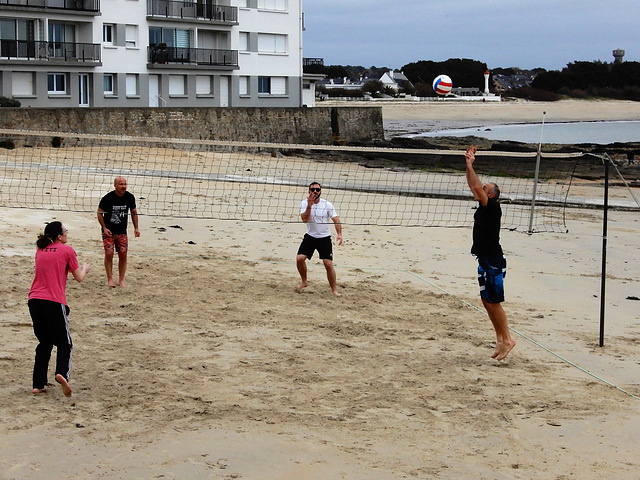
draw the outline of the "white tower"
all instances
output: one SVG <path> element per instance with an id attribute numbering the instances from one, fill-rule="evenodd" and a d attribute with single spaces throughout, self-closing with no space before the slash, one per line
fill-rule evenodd
<path id="1" fill-rule="evenodd" d="M 621 63 L 623 62 L 623 58 L 625 54 L 625 50 L 619 49 L 615 49 L 617 50 L 613 50 L 614 62 L 615 63 Z"/>
<path id="2" fill-rule="evenodd" d="M 489 81 L 490 73 L 487 69 L 484 73 L 485 86 L 484 91 L 484 95 L 489 95 Z"/>

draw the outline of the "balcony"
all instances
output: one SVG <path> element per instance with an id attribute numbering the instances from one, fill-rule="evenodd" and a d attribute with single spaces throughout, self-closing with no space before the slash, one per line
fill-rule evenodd
<path id="1" fill-rule="evenodd" d="M 51 42 L 11 40 L 1 39 L 0 42 L 0 60 L 16 61 L 17 60 L 50 62 L 61 63 L 76 63 L 80 62 L 84 63 L 101 64 L 101 48 L 100 44 L 85 43 Z"/>
<path id="2" fill-rule="evenodd" d="M 203 21 L 226 25 L 233 25 L 238 23 L 238 8 L 229 6 L 218 5 L 210 0 L 197 0 L 193 2 L 185 1 L 159 0 L 147 0 L 147 16 L 156 19 L 162 19 L 164 18 L 173 20 L 178 19 Z"/>
<path id="3" fill-rule="evenodd" d="M 219 69 L 234 69 L 238 68 L 238 52 L 234 50 L 194 48 L 175 47 L 171 47 L 160 45 L 150 45 L 148 48 L 148 62 L 150 66 L 157 66 L 178 65 L 182 67 L 216 67 Z"/>
<path id="4" fill-rule="evenodd" d="M 69 10 L 77 12 L 86 12 L 98 14 L 100 13 L 100 0 L 0 0 L 0 7 L 6 5 L 8 6 L 28 9 L 63 10 Z"/>

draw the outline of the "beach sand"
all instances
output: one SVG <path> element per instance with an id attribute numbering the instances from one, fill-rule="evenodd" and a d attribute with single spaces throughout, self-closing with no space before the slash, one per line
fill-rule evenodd
<path id="1" fill-rule="evenodd" d="M 369 102 L 357 102 L 358 106 L 382 107 L 385 135 L 388 139 L 394 136 L 455 128 L 469 128 L 503 124 L 538 123 L 542 121 L 544 111 L 545 122 L 620 121 L 640 121 L 640 102 L 605 100 L 563 100 L 555 102 L 533 102 L 520 100 L 498 102 L 455 102 L 435 101 L 423 102 L 409 101 L 395 102 L 391 101 Z M 317 104 L 321 106 L 340 105 L 346 107 L 354 102 L 328 101 Z"/>
<path id="2" fill-rule="evenodd" d="M 505 307 L 517 346 L 503 363 L 490 359 L 495 336 L 479 299 L 469 229 L 344 226 L 345 245 L 334 248 L 340 298 L 332 297 L 321 263 L 315 257 L 309 264 L 310 287 L 298 294 L 294 259 L 304 225 L 141 216 L 142 237 L 131 239 L 127 288 L 106 288 L 98 226 L 94 214 L 0 208 L 4 245 L 0 255 L 3 267 L 0 360 L 6 377 L 0 388 L 1 434 L 0 478 L 70 478 L 355 479 L 389 480 L 410 478 L 485 479 L 638 478 L 640 437 L 640 258 L 637 254 L 640 223 L 638 212 L 609 212 L 604 348 L 599 346 L 601 291 L 602 211 L 570 210 L 567 217 L 568 234 L 501 232 L 509 265 Z M 93 268 L 82 285 L 69 279 L 70 328 L 74 344 L 71 398 L 66 398 L 54 381 L 45 394 L 31 395 L 31 370 L 36 343 L 25 301 L 33 273 L 34 242 L 45 221 L 60 219 L 69 229 L 69 243 Z M 457 116 L 466 117 L 468 105 L 460 105 Z"/>

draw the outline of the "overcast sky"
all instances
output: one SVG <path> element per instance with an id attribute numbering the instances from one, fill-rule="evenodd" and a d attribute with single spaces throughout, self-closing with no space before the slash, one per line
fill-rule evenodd
<path id="1" fill-rule="evenodd" d="M 574 61 L 613 61 L 612 51 L 619 48 L 626 51 L 625 61 L 640 61 L 640 1 L 632 0 L 453 0 L 302 0 L 306 31 L 303 35 L 303 56 L 324 58 L 325 65 L 354 65 L 399 68 L 408 63 L 424 60 L 442 61 L 452 58 L 468 58 L 486 63 L 489 69 L 498 67 L 543 68 L 557 71 Z"/>

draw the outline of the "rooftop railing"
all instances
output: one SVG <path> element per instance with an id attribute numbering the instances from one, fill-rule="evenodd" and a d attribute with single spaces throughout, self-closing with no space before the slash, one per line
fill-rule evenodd
<path id="1" fill-rule="evenodd" d="M 207 20 L 227 24 L 235 24 L 238 20 L 238 7 L 218 5 L 215 2 L 207 0 L 197 0 L 193 2 L 187 1 L 159 0 L 147 0 L 147 15 L 151 17 L 160 17 L 176 19 L 190 19 Z"/>
<path id="2" fill-rule="evenodd" d="M 0 6 L 4 5 L 20 7 L 51 9 L 68 10 L 94 12 L 100 12 L 100 0 L 0 0 Z"/>

